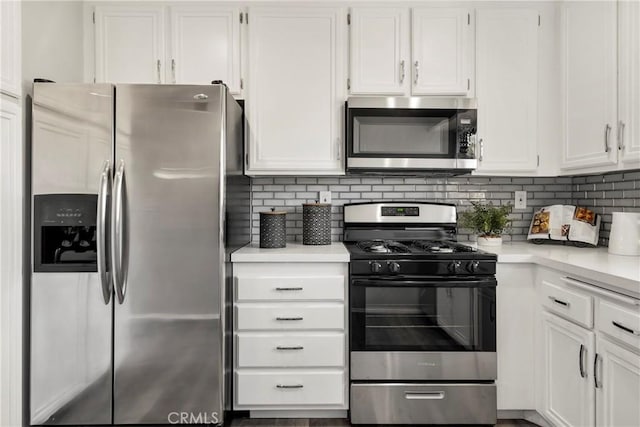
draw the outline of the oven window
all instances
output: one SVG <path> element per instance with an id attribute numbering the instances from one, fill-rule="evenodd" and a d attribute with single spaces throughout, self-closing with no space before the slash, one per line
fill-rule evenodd
<path id="1" fill-rule="evenodd" d="M 363 351 L 495 351 L 495 288 L 451 287 L 394 287 L 367 286 L 353 288 L 352 297 L 352 350 Z"/>
<path id="2" fill-rule="evenodd" d="M 449 151 L 449 119 L 441 117 L 381 117 L 361 116 L 354 118 L 353 150 L 355 154 L 377 154 L 396 153 L 420 155 L 446 155 Z"/>

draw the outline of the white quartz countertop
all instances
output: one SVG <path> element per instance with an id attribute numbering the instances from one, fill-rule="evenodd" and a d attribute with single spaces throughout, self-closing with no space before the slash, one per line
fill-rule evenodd
<path id="1" fill-rule="evenodd" d="M 560 270 L 583 279 L 589 282 L 599 282 L 612 290 L 620 292 L 640 299 L 640 256 L 626 256 L 609 254 L 606 247 L 590 248 L 580 248 L 568 246 L 552 245 L 537 245 L 525 242 L 515 242 L 513 243 L 504 243 L 499 247 L 480 247 L 485 251 L 494 253 L 498 255 L 498 263 L 533 263 Z"/>
<path id="2" fill-rule="evenodd" d="M 260 248 L 258 243 L 252 243 L 234 252 L 231 256 L 231 262 L 341 262 L 345 263 L 350 261 L 350 254 L 343 244 L 339 242 L 335 242 L 330 245 L 304 245 L 300 243 L 294 243 L 288 242 L 285 248 L 270 249 Z"/>

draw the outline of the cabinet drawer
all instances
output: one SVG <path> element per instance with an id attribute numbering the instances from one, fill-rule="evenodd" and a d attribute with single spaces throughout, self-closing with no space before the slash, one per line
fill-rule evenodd
<path id="1" fill-rule="evenodd" d="M 236 372 L 236 405 L 276 405 L 280 406 L 291 405 L 343 405 L 345 396 L 344 381 L 344 371 L 290 372 L 244 372 L 240 370 Z"/>
<path id="2" fill-rule="evenodd" d="M 241 304 L 236 304 L 236 327 L 237 331 L 248 330 L 280 330 L 321 329 L 343 330 L 345 323 L 344 305 L 337 303 L 302 303 L 258 304 Z"/>
<path id="3" fill-rule="evenodd" d="M 638 309 L 626 308 L 607 301 L 601 300 L 598 306 L 597 325 L 597 329 L 617 339 L 630 345 L 640 352 L 640 312 Z"/>
<path id="4" fill-rule="evenodd" d="M 335 276 L 322 276 L 312 277 L 296 276 L 286 277 L 278 276 L 268 277 L 238 276 L 236 280 L 236 301 L 265 300 L 332 300 L 343 301 L 345 293 L 345 277 L 337 275 Z"/>
<path id="5" fill-rule="evenodd" d="M 541 302 L 548 310 L 588 328 L 593 328 L 593 299 L 592 297 L 573 290 L 562 287 L 543 280 L 541 287 Z"/>
<path id="6" fill-rule="evenodd" d="M 258 367 L 345 367 L 345 337 L 343 333 L 238 333 L 236 337 L 237 363 L 238 368 Z"/>

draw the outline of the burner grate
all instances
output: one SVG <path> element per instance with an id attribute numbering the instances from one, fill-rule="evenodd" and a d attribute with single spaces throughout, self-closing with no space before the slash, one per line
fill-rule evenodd
<path id="1" fill-rule="evenodd" d="M 357 245 L 359 248 L 365 252 L 373 253 L 386 254 L 399 254 L 410 253 L 411 251 L 409 247 L 399 242 L 394 241 L 378 240 L 373 240 L 371 241 L 366 241 L 358 242 Z"/>

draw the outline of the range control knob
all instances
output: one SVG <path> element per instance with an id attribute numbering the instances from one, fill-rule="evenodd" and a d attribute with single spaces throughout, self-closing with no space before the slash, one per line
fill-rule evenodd
<path id="1" fill-rule="evenodd" d="M 467 271 L 471 273 L 475 273 L 479 271 L 480 263 L 477 261 L 470 261 L 467 265 L 466 267 Z"/>
<path id="2" fill-rule="evenodd" d="M 461 262 L 459 261 L 451 261 L 453 262 L 449 263 L 447 268 L 449 272 L 453 274 L 457 273 L 461 266 Z"/>
<path id="3" fill-rule="evenodd" d="M 400 265 L 396 262 L 390 262 L 388 266 L 389 266 L 389 271 L 392 273 L 398 273 L 400 270 Z"/>
<path id="4" fill-rule="evenodd" d="M 379 262 L 373 261 L 374 262 L 370 262 L 370 268 L 372 273 L 379 273 L 382 267 L 382 266 Z"/>

